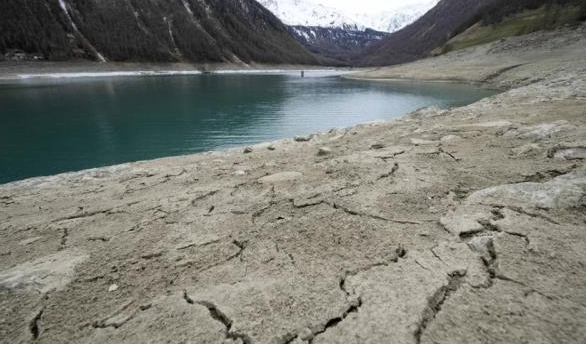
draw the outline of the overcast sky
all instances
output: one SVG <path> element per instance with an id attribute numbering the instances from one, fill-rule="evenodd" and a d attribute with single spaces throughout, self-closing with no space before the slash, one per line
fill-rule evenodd
<path id="1" fill-rule="evenodd" d="M 363 12 L 374 12 L 393 9 L 407 5 L 425 2 L 425 0 L 310 0 L 317 3 L 321 3 L 325 5 L 343 10 L 350 13 Z"/>

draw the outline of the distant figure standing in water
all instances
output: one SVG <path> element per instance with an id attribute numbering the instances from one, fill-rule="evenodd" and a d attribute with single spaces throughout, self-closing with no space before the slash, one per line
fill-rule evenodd
<path id="1" fill-rule="evenodd" d="M 302 79 L 305 75 L 305 73 L 302 69 L 301 74 Z"/>

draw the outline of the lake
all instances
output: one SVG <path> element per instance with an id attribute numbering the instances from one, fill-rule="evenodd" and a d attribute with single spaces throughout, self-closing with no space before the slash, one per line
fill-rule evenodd
<path id="1" fill-rule="evenodd" d="M 80 78 L 70 79 L 30 79 L 0 85 L 0 184 L 35 176 L 48 175 L 134 161 L 189 154 L 252 144 L 353 125 L 374 120 L 396 118 L 422 107 L 434 105 L 442 107 L 460 106 L 472 103 L 495 92 L 465 85 L 400 82 L 370 82 L 344 79 L 334 72 L 306 72 L 306 77 L 302 79 L 297 71 L 269 74 L 225 74 L 174 76 Z"/>

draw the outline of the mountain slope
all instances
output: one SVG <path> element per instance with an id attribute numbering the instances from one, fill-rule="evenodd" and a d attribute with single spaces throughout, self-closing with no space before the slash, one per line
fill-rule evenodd
<path id="1" fill-rule="evenodd" d="M 401 7 L 394 10 L 375 13 L 359 13 L 352 17 L 357 20 L 365 26 L 373 29 L 379 31 L 392 33 L 397 31 L 414 22 L 421 17 L 428 11 L 435 6 L 436 6 L 439 0 L 433 0 Z"/>
<path id="2" fill-rule="evenodd" d="M 390 65 L 413 61 L 428 55 L 436 48 L 440 46 L 456 34 L 474 23 L 483 9 L 487 6 L 496 2 L 498 0 L 442 0 L 436 6 L 415 22 L 378 43 L 368 48 L 360 59 L 359 65 L 372 66 Z"/>
<path id="3" fill-rule="evenodd" d="M 363 31 L 367 29 L 383 32 L 394 32 L 415 21 L 438 3 L 440 0 L 423 0 L 419 3 L 398 8 L 390 11 L 362 13 L 344 13 L 338 9 L 322 5 L 319 1 L 313 2 L 309 0 L 258 0 L 262 5 L 272 12 L 286 24 L 292 26 L 303 26 L 329 28 L 339 28 L 351 31 Z"/>
<path id="4" fill-rule="evenodd" d="M 291 26 L 304 26 L 328 28 L 340 28 L 345 30 L 358 31 L 362 31 L 367 28 L 358 21 L 344 14 L 340 11 L 334 8 L 326 6 L 307 0 L 258 0 L 258 2 L 278 17 L 284 23 Z"/>
<path id="5" fill-rule="evenodd" d="M 337 9 L 319 4 L 319 0 L 315 2 L 308 0 L 257 0 L 265 7 L 273 13 L 289 26 L 291 34 L 310 51 L 320 58 L 321 63 L 336 65 L 355 65 L 364 50 L 388 36 L 388 32 L 395 31 L 414 21 L 435 5 L 440 0 L 423 0 L 418 4 L 407 6 L 391 11 L 375 13 L 364 13 L 348 15 Z"/>
<path id="6" fill-rule="evenodd" d="M 366 47 L 388 36 L 388 33 L 375 31 L 370 29 L 366 29 L 362 31 L 348 30 L 335 27 L 290 26 L 290 33 L 303 45 L 311 52 L 318 56 L 322 57 L 322 63 L 330 65 L 353 65 L 356 59 Z"/>
<path id="7" fill-rule="evenodd" d="M 433 54 L 439 54 L 483 44 L 514 36 L 522 35 L 541 30 L 550 30 L 569 25 L 574 25 L 586 19 L 586 2 L 579 0 L 521 0 L 514 3 L 510 3 L 500 0 L 497 4 L 491 6 L 488 10 L 483 12 L 481 20 L 451 39 L 440 48 L 434 50 Z"/>
<path id="8" fill-rule="evenodd" d="M 316 63 L 316 59 L 302 46 L 291 37 L 286 28 L 275 16 L 254 0 L 39 0 L 1 0 L 0 7 L 0 52 L 4 53 L 17 49 L 51 59 L 89 58 L 95 60 L 157 62 L 187 61 L 191 62 L 272 63 Z"/>

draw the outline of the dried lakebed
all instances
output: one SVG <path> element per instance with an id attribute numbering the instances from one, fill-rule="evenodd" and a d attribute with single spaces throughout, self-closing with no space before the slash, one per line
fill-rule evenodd
<path id="1" fill-rule="evenodd" d="M 316 343 L 583 343 L 586 339 L 586 168 L 586 77 L 583 51 L 561 61 L 539 59 L 490 80 L 515 85 L 511 90 L 464 107 L 447 110 L 428 108 L 396 120 L 238 149 L 123 165 L 8 184 L 0 187 L 0 310 L 0 343 Z M 527 36 L 523 45 L 515 44 L 521 37 L 493 44 L 486 59 L 507 58 L 552 49 L 575 31 L 563 31 L 539 41 Z M 458 56 L 436 59 L 448 67 L 459 64 Z M 575 46 L 585 47 L 583 34 Z M 541 80 L 523 79 L 529 73 Z"/>

